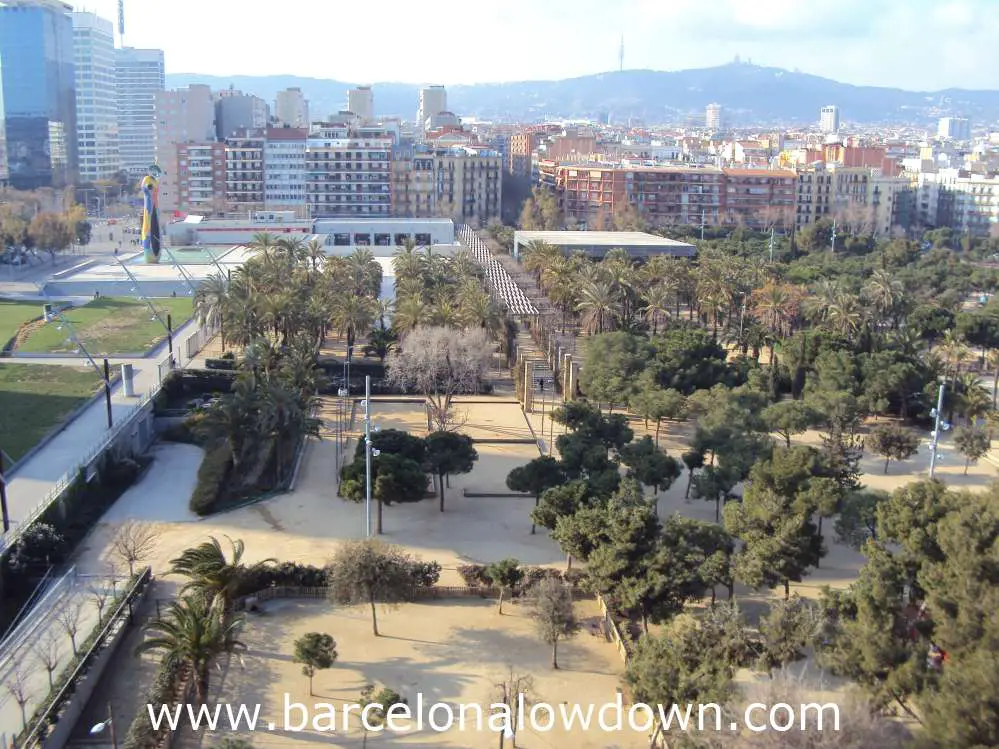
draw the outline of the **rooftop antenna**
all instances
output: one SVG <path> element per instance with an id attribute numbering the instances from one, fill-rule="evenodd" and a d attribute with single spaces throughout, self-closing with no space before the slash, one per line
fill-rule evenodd
<path id="1" fill-rule="evenodd" d="M 619 72 L 623 72 L 624 52 L 625 49 L 624 44 L 624 37 L 622 32 L 620 40 L 619 53 Z"/>
<path id="2" fill-rule="evenodd" d="M 121 47 L 124 48 L 125 23 L 124 6 L 124 0 L 118 0 L 118 28 Z"/>

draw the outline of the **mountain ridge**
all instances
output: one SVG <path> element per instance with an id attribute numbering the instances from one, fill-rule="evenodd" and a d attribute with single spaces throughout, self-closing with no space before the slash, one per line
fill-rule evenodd
<path id="1" fill-rule="evenodd" d="M 680 123 L 703 115 L 707 103 L 721 104 L 724 118 L 732 125 L 813 123 L 818 119 L 820 106 L 837 104 L 844 122 L 868 124 L 928 124 L 940 116 L 968 116 L 977 124 L 999 120 L 999 91 L 956 89 L 918 91 L 843 83 L 816 75 L 743 63 L 730 63 L 722 66 L 674 71 L 638 70 L 613 71 L 566 79 L 448 85 L 448 106 L 460 116 L 526 122 L 552 117 L 622 121 L 634 117 L 649 123 Z M 254 76 L 212 76 L 193 73 L 167 74 L 168 89 L 203 82 L 216 89 L 232 87 L 272 101 L 277 90 L 298 85 L 310 102 L 312 117 L 324 117 L 345 108 L 346 90 L 356 84 L 337 80 L 288 75 Z M 419 84 L 383 82 L 373 84 L 376 114 L 413 119 L 417 107 Z"/>

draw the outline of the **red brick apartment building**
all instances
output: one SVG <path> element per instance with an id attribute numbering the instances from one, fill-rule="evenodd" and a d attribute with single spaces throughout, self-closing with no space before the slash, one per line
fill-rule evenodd
<path id="1" fill-rule="evenodd" d="M 722 199 L 723 223 L 734 223 L 755 229 L 764 229 L 771 225 L 785 223 L 789 228 L 793 221 L 797 188 L 797 173 L 789 170 L 747 169 L 731 168 L 723 170 L 725 188 Z"/>
<path id="2" fill-rule="evenodd" d="M 572 165 L 546 161 L 539 164 L 541 182 L 557 192 L 566 218 L 590 225 L 627 203 L 636 206 L 651 225 L 700 224 L 738 223 L 753 228 L 762 228 L 772 222 L 781 211 L 793 216 L 797 184 L 795 172 L 754 169 L 719 169 L 708 167 L 626 167 L 603 165 Z"/>

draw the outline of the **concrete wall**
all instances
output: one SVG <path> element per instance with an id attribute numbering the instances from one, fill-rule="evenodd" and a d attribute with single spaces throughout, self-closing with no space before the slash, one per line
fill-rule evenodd
<path id="1" fill-rule="evenodd" d="M 104 672 L 110 664 L 117 650 L 130 631 L 132 625 L 129 620 L 129 612 L 139 608 L 146 597 L 151 587 L 151 576 L 141 591 L 131 602 L 131 610 L 127 607 L 120 612 L 122 616 L 118 621 L 118 629 L 110 637 L 103 648 L 90 663 L 85 675 L 77 681 L 73 688 L 72 696 L 63 708 L 58 717 L 58 721 L 44 741 L 40 745 L 42 749 L 63 749 L 69 742 L 73 732 Z M 118 735 L 123 739 L 127 726 L 117 726 Z"/>

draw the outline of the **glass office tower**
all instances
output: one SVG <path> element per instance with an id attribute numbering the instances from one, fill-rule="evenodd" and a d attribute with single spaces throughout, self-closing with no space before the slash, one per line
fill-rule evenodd
<path id="1" fill-rule="evenodd" d="M 74 84 L 74 59 L 72 5 L 55 0 L 0 0 L 0 84 L 7 178 L 11 186 L 20 189 L 33 189 L 41 187 L 61 187 L 75 182 L 77 177 L 76 98 Z"/>

